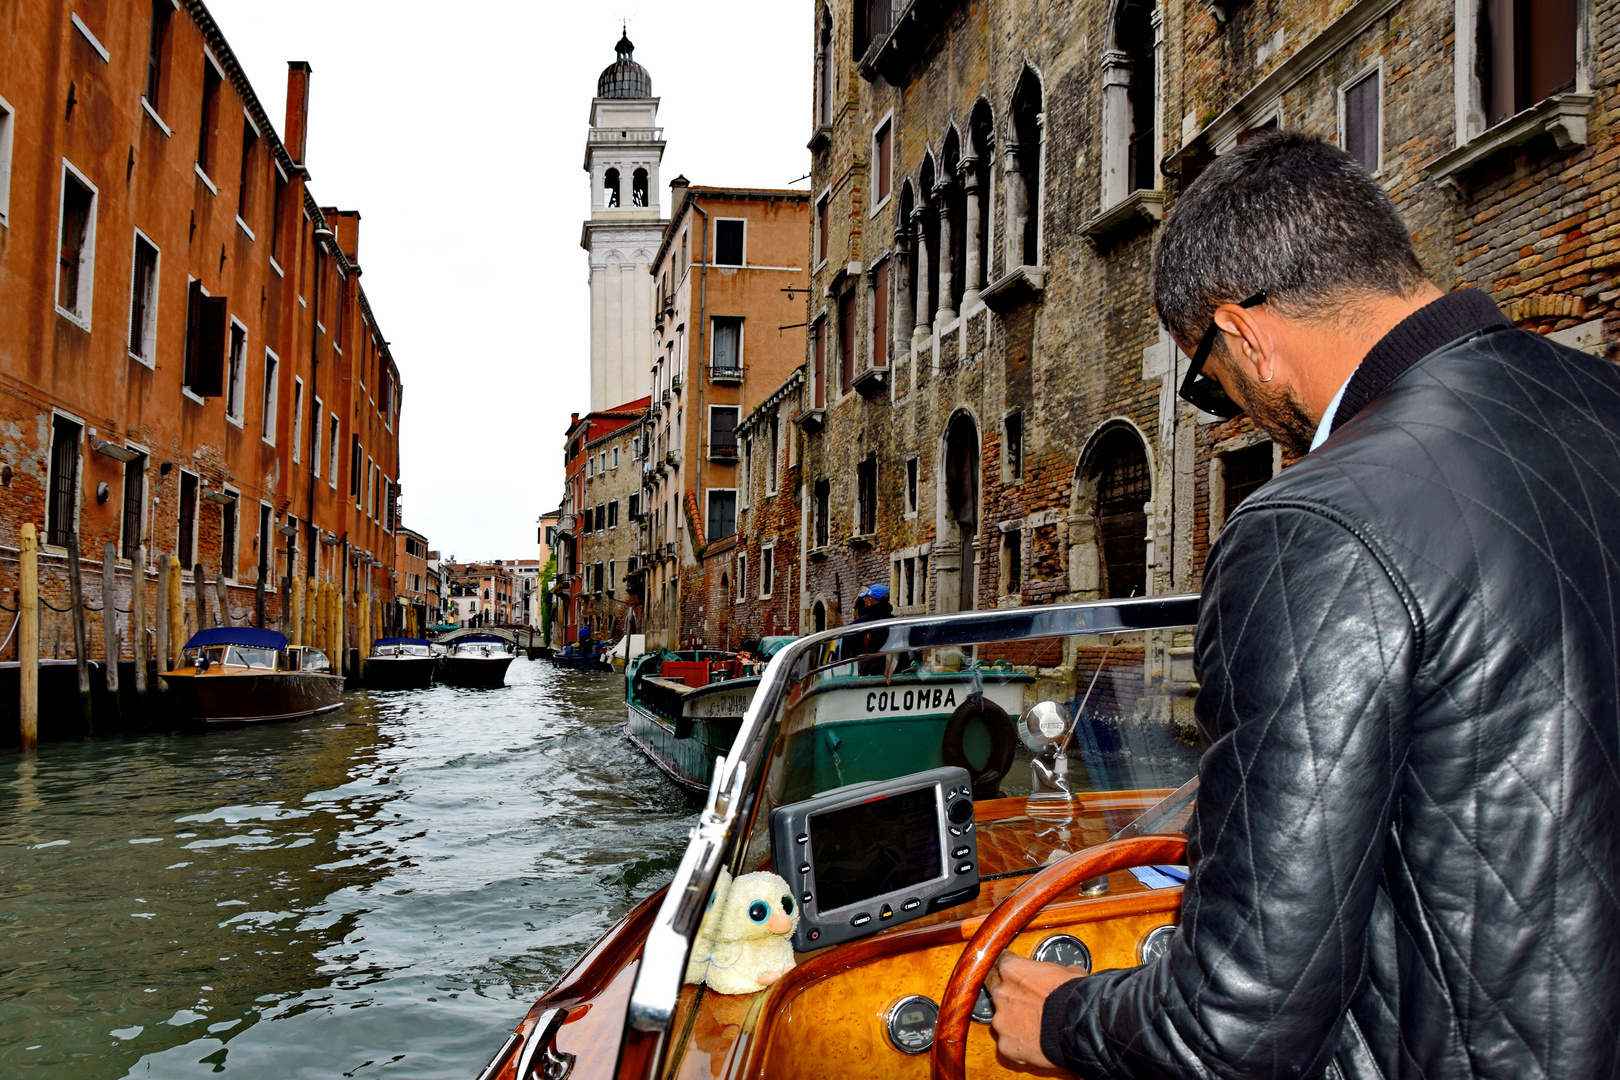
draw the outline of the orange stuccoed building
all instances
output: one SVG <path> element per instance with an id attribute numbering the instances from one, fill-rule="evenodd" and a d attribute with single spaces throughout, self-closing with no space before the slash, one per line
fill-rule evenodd
<path id="1" fill-rule="evenodd" d="M 366 598 L 371 612 L 391 613 L 399 483 L 400 377 L 361 283 L 358 213 L 321 207 L 308 189 L 305 145 L 311 72 L 305 62 L 290 63 L 285 124 L 278 134 L 209 10 L 198 0 L 105 0 L 74 4 L 38 3 L 0 39 L 0 590 L 3 607 L 16 607 L 20 529 L 27 522 L 39 530 L 44 647 L 49 656 L 65 591 L 68 541 L 76 538 L 90 607 L 101 606 L 104 545 L 115 545 L 115 606 L 128 608 L 132 580 L 141 580 L 151 628 L 158 568 L 173 554 L 182 566 L 187 634 L 197 628 L 195 567 L 206 577 L 207 621 L 282 623 L 293 581 L 329 586 L 346 600 L 346 644 L 352 648 Z M 228 612 L 220 613 L 216 581 L 226 584 Z M 103 656 L 101 628 L 93 628 L 92 653 Z M 132 656 L 128 631 L 122 629 L 121 654 Z"/>

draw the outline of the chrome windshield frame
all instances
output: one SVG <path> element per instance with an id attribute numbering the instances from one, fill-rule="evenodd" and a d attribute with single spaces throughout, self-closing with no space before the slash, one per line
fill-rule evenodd
<path id="1" fill-rule="evenodd" d="M 1078 637 L 1190 628 L 1197 623 L 1198 594 L 1177 595 L 971 611 L 940 615 L 914 616 L 844 626 L 798 639 L 779 650 L 766 668 L 729 753 L 716 762 L 713 782 L 702 811 L 645 941 L 626 1017 L 627 1028 L 663 1037 L 657 1068 L 668 1045 L 667 1035 L 678 1003 L 691 943 L 730 844 L 748 826 L 776 732 L 770 719 L 777 716 L 792 686 L 811 673 L 824 648 L 845 638 L 888 632 L 884 644 L 866 655 L 978 645 L 1039 638 Z"/>

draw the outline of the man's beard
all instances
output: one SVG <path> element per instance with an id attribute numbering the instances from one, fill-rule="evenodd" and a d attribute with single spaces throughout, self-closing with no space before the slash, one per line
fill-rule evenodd
<path id="1" fill-rule="evenodd" d="M 1290 389 L 1275 387 L 1252 378 L 1236 364 L 1228 367 L 1240 384 L 1239 392 L 1244 410 L 1253 425 L 1269 436 L 1291 455 L 1301 457 L 1309 452 L 1317 430 L 1317 421 L 1312 420 L 1297 397 Z"/>

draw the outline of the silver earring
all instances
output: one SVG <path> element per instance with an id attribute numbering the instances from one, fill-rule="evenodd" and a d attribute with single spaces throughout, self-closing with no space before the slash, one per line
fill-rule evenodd
<path id="1" fill-rule="evenodd" d="M 1260 379 L 1262 380 L 1258 380 L 1264 383 L 1268 383 L 1272 381 L 1275 375 Z"/>

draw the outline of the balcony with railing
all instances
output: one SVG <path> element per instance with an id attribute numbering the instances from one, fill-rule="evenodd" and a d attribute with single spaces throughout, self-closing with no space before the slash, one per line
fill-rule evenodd
<path id="1" fill-rule="evenodd" d="M 869 81 L 881 77 L 892 84 L 903 87 L 909 82 L 912 69 L 925 52 L 929 44 L 945 23 L 945 18 L 961 0 L 857 0 L 857 17 L 865 16 L 856 31 L 864 31 L 865 46 L 859 65 L 860 74 Z"/>

